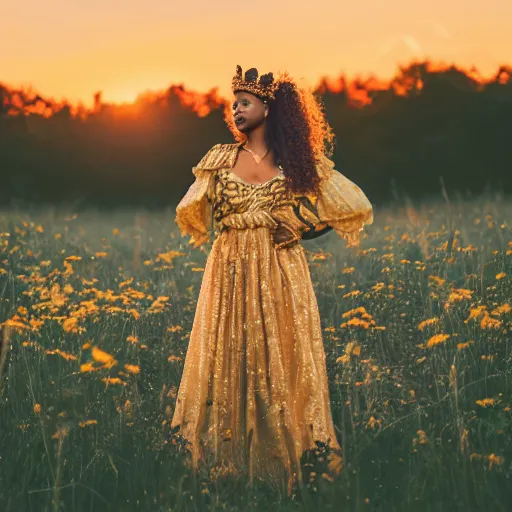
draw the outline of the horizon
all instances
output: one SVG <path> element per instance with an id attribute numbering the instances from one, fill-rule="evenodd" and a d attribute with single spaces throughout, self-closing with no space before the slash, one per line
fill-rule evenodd
<path id="1" fill-rule="evenodd" d="M 312 7 L 298 4 L 287 10 L 288 1 L 273 2 L 273 11 L 267 11 L 268 0 L 250 8 L 225 0 L 217 2 L 215 12 L 210 12 L 204 0 L 200 0 L 175 8 L 158 0 L 145 5 L 126 3 L 119 10 L 114 2 L 106 5 L 97 0 L 79 8 L 53 0 L 40 12 L 33 0 L 21 6 L 11 4 L 5 13 L 9 20 L 23 20 L 23 31 L 15 21 L 0 33 L 0 48 L 9 48 L 9 53 L 0 54 L 0 65 L 3 70 L 0 83 L 12 88 L 29 88 L 47 99 L 92 107 L 97 93 L 108 103 L 131 103 L 144 92 L 158 93 L 173 85 L 183 85 L 187 90 L 203 94 L 217 88 L 219 96 L 229 99 L 231 80 L 239 63 L 244 71 L 255 66 L 260 73 L 287 71 L 301 84 L 315 88 L 323 78 L 334 81 L 344 75 L 349 81 L 373 77 L 386 83 L 399 71 L 399 67 L 415 61 L 429 61 L 438 67 L 452 65 L 465 70 L 476 70 L 482 78 L 494 75 L 501 65 L 509 65 L 512 52 L 512 36 L 506 30 L 506 20 L 512 18 L 512 7 L 503 0 L 495 0 L 492 9 L 485 9 L 474 0 L 466 2 L 464 6 L 447 6 L 439 0 L 435 0 L 428 5 L 411 6 L 404 0 L 394 0 L 382 6 L 375 0 L 364 6 L 343 6 L 333 0 L 321 0 L 315 3 L 315 13 L 326 13 L 317 23 L 311 24 Z M 251 38 L 233 45 L 233 33 L 239 25 L 241 34 L 263 34 L 256 45 Z M 282 21 L 286 15 L 291 20 L 286 24 Z M 33 54 L 37 43 L 38 55 Z"/>

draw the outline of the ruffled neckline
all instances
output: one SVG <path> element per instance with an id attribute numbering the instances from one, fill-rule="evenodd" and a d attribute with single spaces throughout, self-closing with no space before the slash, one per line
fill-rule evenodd
<path id="1" fill-rule="evenodd" d="M 239 143 L 235 144 L 233 153 L 230 156 L 228 169 L 226 169 L 227 173 L 231 176 L 237 181 L 245 185 L 253 187 L 262 187 L 266 185 L 279 178 L 284 178 L 284 173 L 281 166 L 279 173 L 274 176 L 268 180 L 262 183 L 251 183 L 244 180 L 232 171 L 237 156 L 239 151 L 243 147 L 244 142 Z"/>

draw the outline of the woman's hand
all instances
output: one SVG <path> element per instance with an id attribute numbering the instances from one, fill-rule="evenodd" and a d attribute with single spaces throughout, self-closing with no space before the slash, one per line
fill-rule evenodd
<path id="1" fill-rule="evenodd" d="M 273 239 L 275 245 L 280 247 L 292 245 L 296 243 L 300 240 L 300 235 L 299 235 L 291 230 L 283 224 L 279 223 L 277 227 L 272 231 Z"/>

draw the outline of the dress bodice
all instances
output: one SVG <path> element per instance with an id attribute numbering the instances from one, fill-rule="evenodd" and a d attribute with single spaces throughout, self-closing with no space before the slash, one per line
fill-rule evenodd
<path id="1" fill-rule="evenodd" d="M 227 229 L 250 229 L 261 227 L 272 229 L 279 227 L 290 232 L 290 242 L 300 239 L 305 231 L 323 230 L 329 225 L 351 245 L 359 244 L 359 233 L 365 225 L 373 223 L 373 212 L 371 203 L 359 187 L 334 168 L 334 163 L 322 154 L 318 161 L 317 171 L 320 178 L 319 193 L 303 195 L 294 194 L 288 187 L 287 178 L 283 172 L 261 184 L 247 183 L 231 171 L 241 144 L 216 144 L 192 170 L 196 179 L 178 205 L 176 211 L 176 220 L 182 235 L 189 233 L 192 237 L 190 242 L 197 246 L 207 241 L 213 224 L 215 235 Z"/>
<path id="2" fill-rule="evenodd" d="M 253 229 L 259 227 L 264 227 L 274 230 L 280 226 L 280 241 L 275 246 L 280 248 L 294 244 L 300 240 L 303 232 L 312 226 L 321 227 L 316 208 L 310 204 L 306 210 L 302 201 L 306 197 L 292 193 L 287 185 L 287 181 L 283 171 L 261 184 L 249 183 L 243 180 L 228 168 L 219 170 L 216 174 L 210 200 L 212 204 L 213 216 L 216 235 L 227 229 Z"/>
<path id="3" fill-rule="evenodd" d="M 254 184 L 245 182 L 228 169 L 222 169 L 217 174 L 214 186 L 214 192 L 212 200 L 213 206 L 213 214 L 216 222 L 220 222 L 223 218 L 232 213 L 242 213 L 250 211 L 265 210 L 270 211 L 277 208 L 293 204 L 293 197 L 286 185 L 286 177 L 281 173 L 261 184 Z"/>

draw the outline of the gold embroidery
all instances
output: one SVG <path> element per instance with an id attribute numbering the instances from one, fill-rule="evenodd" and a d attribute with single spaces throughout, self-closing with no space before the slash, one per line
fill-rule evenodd
<path id="1" fill-rule="evenodd" d="M 326 225 L 332 227 L 339 235 L 347 240 L 347 245 L 358 245 L 361 231 L 364 226 L 373 222 L 373 211 L 371 203 L 359 187 L 334 168 L 334 163 L 323 155 L 318 160 L 317 171 L 321 179 L 319 195 L 298 196 L 291 193 L 286 186 L 285 172 L 280 174 L 262 184 L 253 184 L 242 181 L 230 171 L 235 161 L 241 143 L 219 144 L 212 147 L 192 171 L 196 179 L 178 206 L 176 212 L 176 221 L 182 235 L 189 234 L 195 247 L 209 240 L 210 225 L 213 215 L 215 236 L 227 228 L 259 227 L 258 222 L 263 222 L 262 228 L 276 229 L 269 220 L 262 221 L 263 215 L 254 212 L 265 211 L 279 224 L 284 224 L 286 230 L 290 231 L 290 241 L 299 241 L 304 232 L 310 229 L 322 230 Z M 232 214 L 245 215 L 245 221 L 241 218 L 229 220 L 227 217 Z M 256 217 L 252 220 L 248 220 L 252 216 Z M 284 247 L 278 243 L 276 247 Z"/>
<path id="2" fill-rule="evenodd" d="M 337 439 L 331 414 L 322 332 L 317 302 L 305 254 L 299 239 L 307 228 L 330 225 L 351 243 L 359 242 L 360 229 L 374 220 L 369 200 L 356 185 L 335 170 L 331 160 L 319 159 L 318 170 L 321 177 L 320 195 L 305 198 L 290 193 L 285 177 L 280 175 L 263 184 L 249 184 L 237 179 L 230 173 L 238 144 L 214 146 L 193 170 L 195 181 L 177 207 L 176 220 L 183 235 L 191 234 L 191 243 L 200 244 L 209 239 L 211 219 L 215 236 L 205 267 L 171 427 L 190 443 L 193 467 L 198 468 L 199 461 L 206 459 L 249 474 L 251 478 L 282 474 L 288 479 L 288 490 L 294 479 L 302 479 L 301 455 L 322 446 L 330 446 L 322 460 L 327 464 L 326 473 L 334 477 L 342 468 L 341 448 Z"/>

